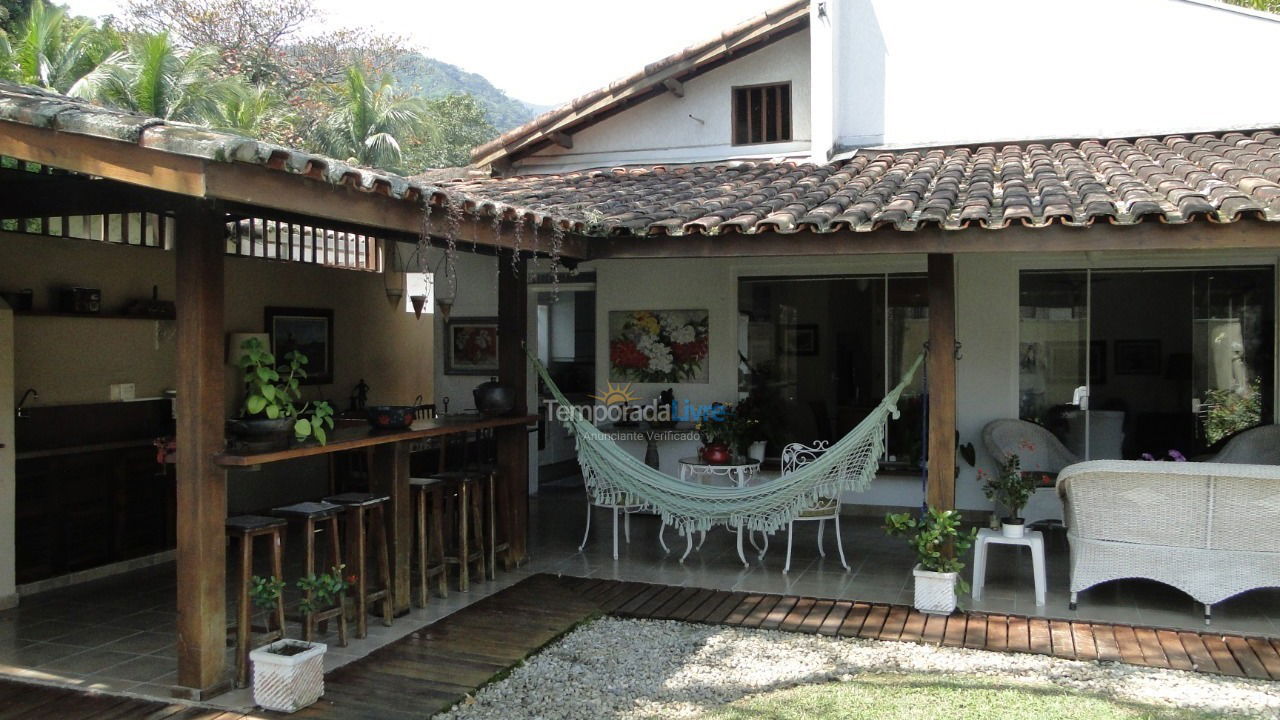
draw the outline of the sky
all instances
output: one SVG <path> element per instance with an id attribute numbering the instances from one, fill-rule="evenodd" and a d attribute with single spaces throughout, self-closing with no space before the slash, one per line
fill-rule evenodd
<path id="1" fill-rule="evenodd" d="M 637 71 L 650 62 L 707 39 L 767 9 L 782 4 L 783 0 L 546 0 L 421 0 L 414 2 L 391 0 L 314 0 L 327 17 L 310 29 L 317 32 L 327 25 L 361 25 L 404 36 L 410 44 L 428 55 L 481 75 L 514 98 L 541 105 L 557 105 Z M 95 16 L 121 13 L 125 0 L 62 0 L 76 14 Z"/>

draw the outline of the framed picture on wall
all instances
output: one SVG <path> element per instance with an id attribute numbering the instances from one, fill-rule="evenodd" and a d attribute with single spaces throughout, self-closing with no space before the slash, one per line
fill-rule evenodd
<path id="1" fill-rule="evenodd" d="M 454 317 L 447 320 L 445 324 L 444 371 L 447 374 L 464 375 L 495 375 L 498 371 L 498 319 L 494 317 Z"/>
<path id="2" fill-rule="evenodd" d="M 289 352 L 297 351 L 306 356 L 308 363 L 304 366 L 307 376 L 300 384 L 328 384 L 333 382 L 333 350 L 334 342 L 332 309 L 281 307 L 265 307 L 264 312 L 264 326 L 270 337 L 270 349 L 280 365 L 286 363 L 285 357 Z"/>
<path id="3" fill-rule="evenodd" d="M 799 324 L 792 326 L 784 326 L 782 330 L 780 351 L 784 354 L 792 354 L 798 356 L 814 356 L 818 354 L 819 347 L 818 328 L 817 324 Z"/>
<path id="4" fill-rule="evenodd" d="M 709 311 L 702 309 L 688 310 L 654 310 L 610 311 L 608 315 L 609 375 L 609 382 L 682 383 L 705 383 L 709 381 Z"/>
<path id="5" fill-rule="evenodd" d="M 1145 339 L 1141 340 L 1115 340 L 1114 345 L 1115 375 L 1157 375 L 1161 372 L 1162 360 L 1161 343 L 1159 339 Z"/>

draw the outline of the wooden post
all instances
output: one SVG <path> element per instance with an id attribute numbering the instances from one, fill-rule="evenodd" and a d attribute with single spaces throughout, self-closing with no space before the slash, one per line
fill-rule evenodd
<path id="1" fill-rule="evenodd" d="M 499 252 L 498 307 L 499 381 L 513 389 L 516 401 L 512 414 L 523 415 L 528 413 L 526 392 L 528 367 L 524 346 L 527 336 L 527 265 L 523 259 L 513 260 L 511 251 Z M 498 471 L 501 484 L 500 492 L 506 500 L 502 521 L 511 550 L 512 559 L 517 563 L 524 562 L 527 550 L 528 506 L 528 433 L 524 425 L 495 428 L 495 435 Z"/>
<path id="2" fill-rule="evenodd" d="M 390 558 L 393 614 L 399 615 L 410 611 L 411 548 L 413 541 L 413 532 L 409 477 L 409 443 L 398 442 L 381 444 L 373 447 L 370 456 L 369 481 L 372 492 L 390 497 L 386 531 L 389 546 Z"/>
<path id="3" fill-rule="evenodd" d="M 954 256 L 948 254 L 928 254 L 929 337 L 928 370 L 928 481 L 926 499 L 929 506 L 944 510 L 955 509 L 955 475 L 956 453 L 955 440 L 957 405 L 956 401 L 955 304 Z"/>
<path id="4" fill-rule="evenodd" d="M 176 433 L 177 480 L 176 501 L 177 629 L 178 684 L 190 690 L 193 697 L 201 698 L 215 694 L 225 687 L 226 594 L 224 527 L 226 515 L 226 472 L 212 458 L 224 446 L 224 355 L 223 340 L 225 219 L 218 205 L 194 200 L 178 210 L 175 239 L 177 334 L 176 368 L 177 410 Z"/>

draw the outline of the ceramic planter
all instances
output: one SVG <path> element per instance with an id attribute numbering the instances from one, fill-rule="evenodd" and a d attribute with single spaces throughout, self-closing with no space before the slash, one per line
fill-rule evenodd
<path id="1" fill-rule="evenodd" d="M 1025 522 L 1023 518 L 1001 518 L 1001 531 L 1003 536 L 1009 538 L 1022 538 L 1025 533 Z"/>
<path id="2" fill-rule="evenodd" d="M 913 569 L 914 581 L 914 607 L 921 612 L 932 614 L 949 615 L 955 610 L 956 603 L 955 583 L 959 573 L 943 573 L 924 570 L 918 563 Z"/>
<path id="3" fill-rule="evenodd" d="M 714 443 L 703 446 L 702 453 L 703 462 L 710 464 L 727 464 L 731 458 L 731 454 L 727 445 L 722 443 Z"/>
<path id="4" fill-rule="evenodd" d="M 253 670 L 253 687 L 254 701 L 264 709 L 287 713 L 291 713 L 314 703 L 324 694 L 324 654 L 327 648 L 326 644 L 293 640 L 281 640 L 249 652 Z M 286 646 L 306 646 L 304 651 L 292 655 L 282 655 L 276 651 Z"/>

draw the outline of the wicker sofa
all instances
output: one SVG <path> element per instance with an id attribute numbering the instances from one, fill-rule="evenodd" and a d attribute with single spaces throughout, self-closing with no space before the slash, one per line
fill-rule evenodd
<path id="1" fill-rule="evenodd" d="M 1058 477 L 1057 490 L 1065 505 L 1070 547 L 1070 573 L 1071 609 L 1075 609 L 1079 592 L 1107 581 L 1126 578 L 1147 578 L 1175 586 L 1205 605 L 1206 623 L 1213 604 L 1247 590 L 1280 585 L 1280 466 L 1209 463 L 1126 461 L 1105 460 L 1083 462 L 1065 468 Z"/>

